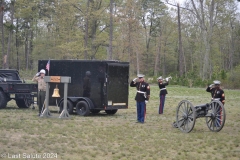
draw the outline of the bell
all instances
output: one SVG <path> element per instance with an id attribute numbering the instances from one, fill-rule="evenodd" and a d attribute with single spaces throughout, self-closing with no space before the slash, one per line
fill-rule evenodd
<path id="1" fill-rule="evenodd" d="M 56 88 L 54 90 L 52 97 L 60 97 L 59 90 L 56 84 Z"/>

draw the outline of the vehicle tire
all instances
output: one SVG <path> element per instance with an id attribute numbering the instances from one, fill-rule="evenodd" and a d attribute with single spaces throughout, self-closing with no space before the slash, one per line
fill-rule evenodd
<path id="1" fill-rule="evenodd" d="M 72 114 L 73 112 L 73 103 L 71 101 L 67 100 L 67 110 L 69 114 Z M 61 108 L 59 108 L 60 114 L 63 110 L 64 106 L 64 101 L 61 102 L 59 107 Z"/>
<path id="2" fill-rule="evenodd" d="M 87 102 L 83 101 L 79 101 L 76 106 L 76 111 L 78 115 L 84 116 L 88 116 L 90 113 L 89 104 L 88 106 Z"/>
<path id="3" fill-rule="evenodd" d="M 7 99 L 6 95 L 1 89 L 0 91 L 0 109 L 6 108 L 8 100 L 7 102 Z"/>
<path id="4" fill-rule="evenodd" d="M 101 111 L 98 109 L 91 109 L 90 111 L 92 112 L 90 113 L 97 114 Z"/>
<path id="5" fill-rule="evenodd" d="M 29 108 L 31 105 L 31 100 L 27 99 L 17 99 L 19 100 L 15 100 L 18 107 L 21 108 Z"/>
<path id="6" fill-rule="evenodd" d="M 108 114 L 114 115 L 118 110 L 119 109 L 115 109 L 113 110 L 106 110 L 104 111 Z"/>

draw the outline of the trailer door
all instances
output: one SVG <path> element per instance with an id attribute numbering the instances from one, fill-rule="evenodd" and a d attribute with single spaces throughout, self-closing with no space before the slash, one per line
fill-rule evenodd
<path id="1" fill-rule="evenodd" d="M 115 109 L 128 108 L 128 95 L 129 89 L 128 81 L 129 75 L 129 64 L 127 63 L 108 63 L 108 67 L 106 79 L 107 83 L 107 109 Z"/>

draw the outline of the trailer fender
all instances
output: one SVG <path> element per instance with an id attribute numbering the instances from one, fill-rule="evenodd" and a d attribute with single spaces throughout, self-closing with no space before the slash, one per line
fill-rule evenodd
<path id="1" fill-rule="evenodd" d="M 90 109 L 94 109 L 94 105 L 92 101 L 93 100 L 88 99 L 90 98 L 84 97 L 67 97 L 67 100 L 71 101 L 74 105 L 75 108 L 76 106 L 76 104 L 80 101 L 84 101 L 88 104 L 89 108 Z M 64 99 L 62 98 L 58 103 L 59 106 L 60 104 Z"/>

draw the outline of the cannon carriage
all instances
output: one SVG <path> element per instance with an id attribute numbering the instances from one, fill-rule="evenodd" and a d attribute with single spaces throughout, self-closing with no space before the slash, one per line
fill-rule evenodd
<path id="1" fill-rule="evenodd" d="M 187 133 L 191 132 L 194 127 L 197 118 L 201 118 L 205 117 L 207 126 L 211 132 L 219 132 L 223 127 L 225 123 L 226 115 L 224 107 L 222 103 L 218 99 L 214 99 L 209 103 L 203 104 L 195 106 L 189 101 L 188 100 L 184 100 L 179 103 L 177 107 L 176 114 L 176 122 L 174 122 L 173 126 L 180 129 L 183 132 Z"/>

